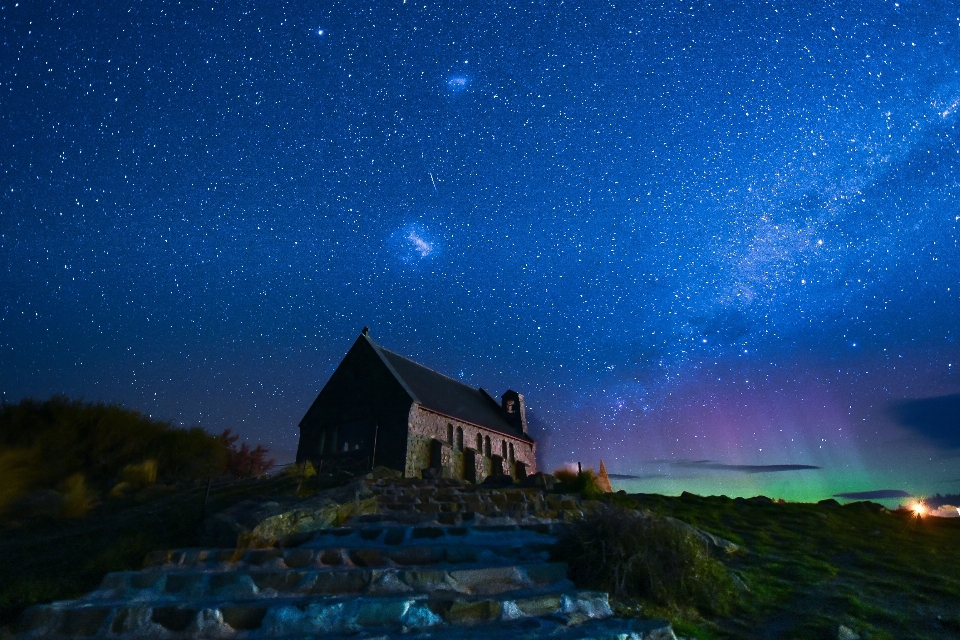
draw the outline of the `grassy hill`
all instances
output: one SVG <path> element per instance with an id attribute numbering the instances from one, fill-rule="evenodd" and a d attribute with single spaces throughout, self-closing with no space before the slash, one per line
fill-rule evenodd
<path id="1" fill-rule="evenodd" d="M 684 495 L 677 497 L 644 494 L 612 497 L 617 503 L 677 518 L 742 546 L 746 552 L 725 561 L 750 589 L 726 616 L 713 616 L 701 611 L 665 611 L 637 603 L 621 602 L 621 607 L 637 606 L 648 613 L 659 612 L 673 618 L 679 631 L 700 638 L 836 638 L 841 624 L 865 639 L 960 638 L 960 518 L 918 518 L 910 511 L 889 511 L 873 503 L 832 504 L 776 503 L 766 500 Z"/>

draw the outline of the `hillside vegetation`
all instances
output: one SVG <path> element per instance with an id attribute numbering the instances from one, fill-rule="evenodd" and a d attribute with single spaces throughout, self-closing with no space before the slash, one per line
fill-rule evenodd
<path id="1" fill-rule="evenodd" d="M 629 509 L 644 509 L 661 516 L 673 517 L 738 544 L 744 551 L 722 559 L 746 588 L 732 607 L 719 608 L 703 602 L 693 607 L 662 606 L 657 598 L 620 599 L 621 612 L 665 616 L 673 619 L 679 635 L 700 638 L 789 638 L 838 639 L 841 625 L 864 640 L 960 638 L 960 518 L 917 517 L 908 510 L 889 511 L 878 504 L 863 502 L 840 505 L 835 502 L 779 504 L 764 498 L 703 497 L 685 493 L 677 498 L 652 494 L 608 495 L 604 501 Z M 705 586 L 714 588 L 723 584 L 704 572 Z M 586 584 L 597 584 L 595 572 L 586 574 Z M 625 533 L 614 532 L 619 546 Z"/>
<path id="2" fill-rule="evenodd" d="M 237 438 L 228 431 L 218 436 L 211 435 L 199 427 L 184 429 L 117 405 L 84 402 L 57 396 L 45 401 L 29 400 L 0 406 L 0 513 L 44 509 L 51 512 L 57 491 L 66 500 L 59 508 L 61 515 L 81 515 L 109 495 L 116 497 L 157 484 L 187 483 L 231 471 L 237 476 L 258 475 L 269 466 L 262 446 L 251 450 L 245 443 L 238 449 L 235 445 Z"/>
<path id="3" fill-rule="evenodd" d="M 288 476 L 258 479 L 272 465 L 263 446 L 236 445 L 238 437 L 229 431 L 214 436 L 199 428 L 183 429 L 120 406 L 84 402 L 57 396 L 44 401 L 28 400 L 0 406 L 0 556 L 17 561 L 0 563 L 0 628 L 12 622 L 27 605 L 75 597 L 93 588 L 108 571 L 138 568 L 148 551 L 197 543 L 198 527 L 205 514 L 251 497 L 297 487 L 297 481 Z"/>

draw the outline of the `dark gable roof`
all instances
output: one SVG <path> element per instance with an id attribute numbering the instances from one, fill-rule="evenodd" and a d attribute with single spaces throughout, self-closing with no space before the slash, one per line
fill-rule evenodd
<path id="1" fill-rule="evenodd" d="M 372 347 L 392 371 L 398 380 L 416 400 L 424 407 L 445 415 L 533 443 L 531 438 L 514 428 L 506 421 L 499 403 L 482 389 L 475 389 L 463 383 L 443 375 L 400 355 L 378 346 L 369 336 L 364 336 Z"/>

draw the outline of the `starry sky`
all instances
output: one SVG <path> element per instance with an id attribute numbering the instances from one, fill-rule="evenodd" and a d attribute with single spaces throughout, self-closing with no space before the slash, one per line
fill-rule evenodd
<path id="1" fill-rule="evenodd" d="M 218 432 L 230 427 L 287 461 L 295 452 L 300 418 L 365 324 L 379 344 L 472 385 L 525 393 L 544 468 L 603 460 L 618 488 L 637 491 L 783 497 L 794 501 L 879 491 L 895 496 L 960 493 L 960 246 L 960 9 L 954 2 L 641 2 L 352 0 L 317 2 L 0 2 L 0 391 L 5 402 L 54 394 L 120 403 L 157 417 Z"/>

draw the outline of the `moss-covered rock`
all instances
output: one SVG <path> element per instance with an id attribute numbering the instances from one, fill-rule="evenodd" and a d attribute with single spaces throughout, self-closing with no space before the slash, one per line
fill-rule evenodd
<path id="1" fill-rule="evenodd" d="M 237 548 L 262 548 L 271 547 L 284 538 L 293 534 L 306 533 L 342 524 L 356 516 L 376 512 L 376 499 L 372 497 L 340 504 L 333 502 L 318 508 L 295 509 L 269 517 L 261 522 L 250 532 L 241 534 L 238 538 Z"/>

